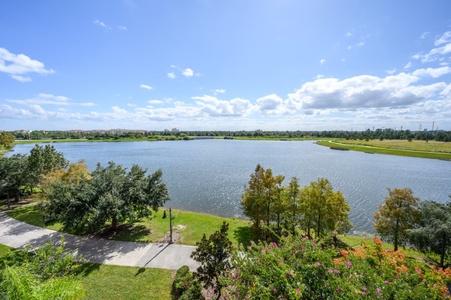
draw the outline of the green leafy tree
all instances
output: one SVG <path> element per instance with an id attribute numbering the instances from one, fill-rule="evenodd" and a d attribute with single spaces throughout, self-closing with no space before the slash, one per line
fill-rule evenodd
<path id="1" fill-rule="evenodd" d="M 13 136 L 12 134 L 5 132 L 1 132 L 0 135 L 0 146 L 7 150 L 11 149 L 13 147 L 15 140 L 14 134 Z"/>
<path id="2" fill-rule="evenodd" d="M 445 254 L 447 250 L 451 250 L 451 202 L 444 204 L 431 201 L 425 201 L 420 204 L 420 210 L 421 214 L 418 225 L 417 223 L 413 229 L 408 230 L 408 233 L 410 242 L 418 248 L 424 251 L 432 251 L 440 255 L 440 266 L 443 267 L 444 263 Z"/>
<path id="3" fill-rule="evenodd" d="M 48 225 L 60 221 L 66 230 L 91 231 L 104 227 L 107 222 L 111 222 L 113 228 L 126 221 L 133 222 L 142 218 L 150 216 L 169 199 L 168 191 L 162 179 L 162 172 L 159 170 L 150 175 L 146 175 L 147 171 L 134 164 L 129 172 L 120 165 L 110 162 L 103 168 L 99 163 L 91 175 L 85 174 L 81 167 L 79 175 L 67 176 L 63 175 L 60 179 L 54 180 L 45 191 L 46 200 L 43 205 L 44 220 Z"/>
<path id="4" fill-rule="evenodd" d="M 25 172 L 26 157 L 20 154 L 16 154 L 10 157 L 0 157 L 0 194 L 6 194 L 8 203 L 9 206 L 10 196 L 13 195 L 18 202 L 20 193 L 24 180 Z"/>
<path id="5" fill-rule="evenodd" d="M 280 215 L 279 201 L 281 200 L 281 185 L 284 179 L 284 176 L 273 176 L 271 169 L 265 169 L 259 164 L 258 164 L 248 183 L 248 186 L 245 186 L 241 204 L 245 215 L 249 217 L 254 222 L 254 226 L 258 229 L 260 229 L 260 221 L 264 221 L 268 228 L 274 219 L 274 208 L 278 208 L 279 212 L 275 215 Z"/>
<path id="6" fill-rule="evenodd" d="M 341 233 L 349 230 L 352 226 L 348 219 L 350 208 L 340 191 L 334 191 L 330 182 L 324 178 L 320 178 L 315 182 L 311 182 L 310 185 L 303 188 L 300 193 L 301 201 L 300 207 L 301 215 L 301 228 L 307 231 L 307 235 L 311 237 L 311 230 L 314 230 L 318 238 L 323 236 L 330 231 L 336 230 Z"/>
<path id="7" fill-rule="evenodd" d="M 228 232 L 229 224 L 224 221 L 220 229 L 221 230 L 215 232 L 207 239 L 204 233 L 200 242 L 196 242 L 197 249 L 192 253 L 191 257 L 202 264 L 198 267 L 197 272 L 194 274 L 196 278 L 202 282 L 205 288 L 213 288 L 218 300 L 221 297 L 222 283 L 217 279 L 231 269 L 230 257 L 232 252 L 232 244 L 228 238 Z"/>
<path id="8" fill-rule="evenodd" d="M 414 196 L 412 190 L 408 188 L 402 189 L 396 188 L 392 190 L 388 188 L 389 194 L 383 205 L 379 206 L 379 210 L 374 214 L 375 220 L 374 225 L 377 232 L 381 237 L 386 239 L 394 244 L 394 251 L 398 250 L 398 246 L 405 244 L 408 240 L 407 230 L 412 228 L 419 222 L 420 212 L 418 208 L 420 199 Z"/>
<path id="9" fill-rule="evenodd" d="M 35 147 L 30 151 L 30 155 L 28 156 L 27 171 L 27 182 L 30 188 L 31 193 L 34 186 L 35 187 L 39 184 L 41 180 L 41 176 L 46 175 L 55 170 L 61 169 L 65 169 L 69 164 L 61 152 L 57 152 L 53 145 L 47 145 L 43 147 L 39 145 L 35 145 Z"/>
<path id="10" fill-rule="evenodd" d="M 289 230 L 292 235 L 296 235 L 296 229 L 300 224 L 300 212 L 301 204 L 300 199 L 301 191 L 299 181 L 299 179 L 295 177 L 292 177 L 288 185 L 284 187 L 283 192 L 283 196 L 285 206 L 284 221 L 284 227 Z"/>

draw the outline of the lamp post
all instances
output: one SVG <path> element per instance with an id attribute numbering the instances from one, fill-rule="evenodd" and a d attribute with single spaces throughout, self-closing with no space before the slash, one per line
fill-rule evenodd
<path id="1" fill-rule="evenodd" d="M 171 208 L 169 208 L 169 212 L 170 226 L 170 237 L 169 244 L 172 244 L 173 242 L 173 237 L 172 222 L 172 213 Z"/>

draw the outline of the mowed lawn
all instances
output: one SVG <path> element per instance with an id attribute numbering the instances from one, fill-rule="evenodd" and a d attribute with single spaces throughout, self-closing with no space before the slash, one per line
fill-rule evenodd
<path id="1" fill-rule="evenodd" d="M 207 237 L 219 229 L 224 221 L 229 224 L 229 238 L 235 246 L 240 243 L 247 244 L 252 237 L 249 221 L 231 218 L 226 218 L 205 214 L 176 210 L 172 210 L 173 224 L 173 239 L 176 244 L 195 245 L 202 237 L 204 233 Z M 151 220 L 146 219 L 132 224 L 125 224 L 119 227 L 117 232 L 110 233 L 102 237 L 114 240 L 142 242 L 168 242 L 170 230 L 169 215 L 167 211 L 167 218 L 163 219 L 164 209 L 159 209 Z M 62 231 L 62 224 L 56 224 L 45 227 L 37 202 L 33 202 L 25 205 L 18 205 L 14 209 L 5 211 L 10 216 L 18 220 L 34 225 L 58 231 Z"/>
<path id="2" fill-rule="evenodd" d="M 421 151 L 428 152 L 451 153 L 451 142 L 423 141 L 414 140 L 410 142 L 406 140 L 371 140 L 367 141 L 363 140 L 340 140 L 336 142 L 347 144 L 362 145 L 381 148 L 385 148 L 401 150 Z"/>

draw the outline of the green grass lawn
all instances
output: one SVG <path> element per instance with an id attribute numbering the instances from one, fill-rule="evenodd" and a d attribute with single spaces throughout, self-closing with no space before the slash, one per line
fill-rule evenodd
<path id="1" fill-rule="evenodd" d="M 195 245 L 205 233 L 207 237 L 219 229 L 223 221 L 229 222 L 229 238 L 236 246 L 240 243 L 247 244 L 252 237 L 251 231 L 248 221 L 238 219 L 226 218 L 205 214 L 176 210 L 172 210 L 173 222 L 173 236 L 177 244 Z M 119 230 L 117 234 L 108 237 L 114 240 L 142 242 L 157 242 L 168 241 L 169 233 L 169 218 L 163 219 L 163 215 L 164 209 L 159 209 L 152 220 L 145 220 L 133 224 L 133 225 L 120 227 L 126 230 Z M 37 226 L 46 228 L 58 231 L 62 231 L 61 223 L 48 226 L 44 225 L 43 218 L 35 201 L 29 204 L 21 205 L 17 205 L 11 210 L 6 210 L 4 205 L 0 207 L 10 216 L 21 221 Z"/>
<path id="2" fill-rule="evenodd" d="M 171 292 L 173 277 L 175 271 L 160 269 L 116 266 L 89 264 L 85 264 L 84 272 L 76 276 L 82 281 L 86 296 L 82 299 L 92 300 L 111 299 L 172 299 Z"/>
<path id="3" fill-rule="evenodd" d="M 329 141 L 317 141 L 318 146 L 319 145 L 330 147 L 357 151 L 369 153 L 385 154 L 403 156 L 449 160 L 451 160 L 451 143 L 431 142 L 431 147 L 425 146 L 427 143 L 423 141 L 410 142 L 400 142 L 398 143 L 390 141 L 385 142 L 372 140 L 367 142 L 363 141 L 347 141 L 343 140 Z"/>

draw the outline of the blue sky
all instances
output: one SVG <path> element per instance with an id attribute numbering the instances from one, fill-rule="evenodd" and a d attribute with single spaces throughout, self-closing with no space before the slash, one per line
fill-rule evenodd
<path id="1" fill-rule="evenodd" d="M 438 129 L 451 130 L 451 0 L 418 1 L 314 0 L 307 1 L 293 0 L 111 0 L 43 1 L 4 0 L 0 10 L 0 130 L 25 130 L 107 129 L 114 128 L 159 130 L 176 128 L 188 130 L 364 130 L 368 128 L 431 129 L 433 121 Z"/>

